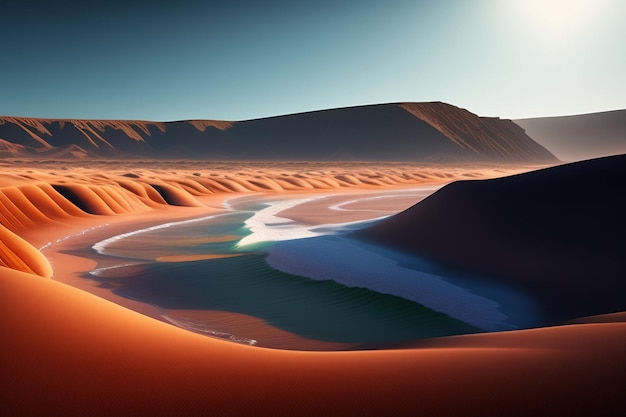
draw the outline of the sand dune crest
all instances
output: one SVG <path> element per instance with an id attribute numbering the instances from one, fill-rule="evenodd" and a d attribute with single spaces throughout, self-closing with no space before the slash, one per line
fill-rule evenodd
<path id="1" fill-rule="evenodd" d="M 30 244 L 4 227 L 0 225 L 0 273 L 2 273 L 2 269 L 6 268 L 37 275 L 41 277 L 48 278 L 52 277 L 52 269 L 46 258 Z"/>
<path id="2" fill-rule="evenodd" d="M 626 369 L 623 354 L 626 343 L 626 324 L 617 322 L 572 325 L 523 331 L 457 337 L 406 345 L 406 349 L 349 352 L 303 352 L 256 348 L 205 337 L 162 323 L 77 289 L 49 279 L 53 272 L 47 259 L 22 237 L 81 220 L 108 219 L 125 214 L 138 214 L 128 218 L 140 220 L 150 212 L 173 210 L 170 205 L 217 205 L 218 197 L 238 193 L 298 193 L 382 189 L 397 186 L 439 184 L 462 178 L 487 178 L 530 169 L 493 167 L 359 166 L 346 169 L 335 166 L 295 167 L 291 165 L 225 166 L 152 169 L 144 164 L 82 167 L 48 164 L 45 170 L 13 162 L 9 174 L 0 174 L 0 309 L 2 336 L 0 414 L 15 416 L 52 415 L 274 415 L 355 415 L 457 415 L 480 416 L 525 415 L 597 415 L 607 410 L 622 414 L 626 411 L 619 382 Z"/>
<path id="3" fill-rule="evenodd" d="M 207 172 L 192 169 L 173 174 L 162 170 L 142 170 L 132 166 L 125 170 L 87 170 L 83 168 L 68 170 L 64 164 L 54 165 L 46 172 L 32 169 L 28 163 L 21 170 L 18 163 L 12 163 L 12 173 L 0 175 L 0 220 L 6 240 L 0 251 L 5 267 L 45 276 L 50 276 L 50 266 L 44 257 L 32 254 L 37 251 L 16 235 L 68 221 L 74 218 L 85 218 L 92 215 L 111 216 L 141 213 L 169 206 L 202 207 L 210 203 L 210 198 L 217 194 L 270 192 L 275 193 L 305 191 L 312 192 L 347 189 L 368 189 L 395 186 L 434 184 L 454 178 L 460 178 L 468 172 L 477 177 L 501 176 L 503 172 L 527 171 L 531 167 L 490 167 L 442 168 L 369 164 L 343 170 L 335 166 L 319 166 L 314 170 L 306 163 L 301 168 L 291 165 L 248 165 L 235 175 L 230 171 L 219 170 Z"/>

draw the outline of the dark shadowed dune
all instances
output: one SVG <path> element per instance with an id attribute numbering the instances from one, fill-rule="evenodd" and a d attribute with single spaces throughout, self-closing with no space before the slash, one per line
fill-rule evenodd
<path id="1" fill-rule="evenodd" d="M 520 289 L 537 300 L 548 323 L 556 323 L 577 317 L 620 311 L 626 308 L 626 215 L 626 154 L 579 162 L 498 179 L 454 182 L 411 208 L 371 227 L 355 233 L 359 237 L 432 259 L 448 266 Z"/>
<path id="2" fill-rule="evenodd" d="M 202 120 L 170 122 L 84 120 L 62 120 L 8 117 L 0 117 L 0 138 L 4 139 L 1 155 L 17 157 L 34 156 L 40 157 L 42 153 L 53 152 L 55 156 L 74 157 L 184 159 L 221 160 L 347 160 L 449 162 L 553 163 L 557 161 L 553 155 L 526 135 L 521 128 L 509 120 L 480 117 L 468 111 L 448 104 L 436 102 L 372 105 L 319 111 L 237 122 Z M 60 148 L 74 151 L 58 152 Z"/>
<path id="3" fill-rule="evenodd" d="M 526 130 L 527 134 L 563 161 L 574 161 L 626 153 L 626 109 L 606 112 L 571 116 L 523 119 L 513 121 Z"/>
<path id="4" fill-rule="evenodd" d="M 525 169 L 515 165 L 493 164 L 483 167 L 424 164 L 326 163 L 226 162 L 85 160 L 73 161 L 37 161 L 18 158 L 0 162 L 0 329 L 0 416 L 145 416 L 168 415 L 351 416 L 571 416 L 626 415 L 622 381 L 626 371 L 626 326 L 622 313 L 588 318 L 567 326 L 455 336 L 391 346 L 369 345 L 359 352 L 314 352 L 259 348 L 193 333 L 144 315 L 94 295 L 106 291 L 88 282 L 94 294 L 72 286 L 75 277 L 95 267 L 95 260 L 88 248 L 104 237 L 131 232 L 146 226 L 221 213 L 224 200 L 265 187 L 288 198 L 295 189 L 301 197 L 317 191 L 343 193 L 351 187 L 379 189 L 391 186 L 429 186 L 469 176 L 482 178 Z M 458 206 L 434 204 L 430 216 L 442 230 L 447 218 L 461 225 L 471 225 L 463 215 L 481 220 L 481 209 L 489 219 L 508 219 L 509 181 L 502 183 L 484 181 L 497 189 L 458 199 L 443 191 L 443 200 Z M 621 159 L 591 178 L 616 198 L 624 185 L 615 180 L 625 162 Z M 585 301 L 605 295 L 593 292 L 601 287 L 623 295 L 623 287 L 612 287 L 604 274 L 585 277 Z M 512 190 L 539 191 L 531 210 L 550 203 L 541 199 L 543 175 L 540 184 L 523 180 Z M 609 212 L 577 219 L 578 224 L 593 218 L 605 225 L 624 205 L 618 202 Z M 584 187 L 567 201 L 565 207 L 599 198 Z M 611 226 L 615 236 L 624 236 L 619 217 Z M 250 294 L 260 306 L 266 299 L 250 285 Z M 259 326 L 270 328 L 259 318 L 240 327 Z M 523 235 L 515 221 L 505 233 Z M 487 202 L 472 212 L 470 202 Z M 237 313 L 223 312 L 222 319 L 229 320 Z M 588 176 L 572 175 L 577 184 Z M 556 183 L 565 184 L 569 171 Z M 541 224 L 540 213 L 533 218 Z"/>
<path id="5" fill-rule="evenodd" d="M 86 213 L 93 214 L 99 214 L 98 210 L 94 206 L 88 199 L 83 198 L 70 187 L 62 185 L 52 185 L 52 188 L 66 199 L 75 206 Z"/>

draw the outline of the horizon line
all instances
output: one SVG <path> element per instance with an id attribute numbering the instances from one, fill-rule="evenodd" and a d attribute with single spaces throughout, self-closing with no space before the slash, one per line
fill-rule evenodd
<path id="1" fill-rule="evenodd" d="M 70 121 L 127 121 L 138 122 L 169 123 L 193 121 L 212 121 L 236 123 L 290 116 L 353 108 L 382 106 L 393 105 L 398 105 L 406 103 L 441 103 L 466 110 L 481 117 L 490 118 L 496 118 L 512 120 L 521 120 L 545 118 L 570 117 L 613 112 L 626 110 L 626 106 L 622 108 L 605 109 L 579 113 L 563 113 L 535 116 L 511 117 L 507 117 L 499 115 L 484 115 L 476 113 L 466 108 L 453 104 L 439 100 L 432 101 L 400 101 L 377 103 L 363 104 L 342 106 L 325 108 L 321 108 L 290 113 L 282 113 L 265 116 L 239 119 L 239 120 L 223 118 L 198 118 L 194 117 L 190 118 L 161 120 L 145 118 L 110 118 L 60 117 L 33 116 L 27 115 L 1 114 L 0 118 L 17 118 L 47 120 Z"/>

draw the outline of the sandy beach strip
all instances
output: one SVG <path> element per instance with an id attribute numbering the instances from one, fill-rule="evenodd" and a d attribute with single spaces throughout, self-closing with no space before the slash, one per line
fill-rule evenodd
<path id="1" fill-rule="evenodd" d="M 20 234 L 2 232 L 4 266 L 0 266 L 0 333 L 3 343 L 0 359 L 0 414 L 15 416 L 49 415 L 82 416 L 132 415 L 136 416 L 175 415 L 308 415 L 413 416 L 455 415 L 482 416 L 571 415 L 626 414 L 620 381 L 626 370 L 623 353 L 626 348 L 626 322 L 577 324 L 519 331 L 441 338 L 430 345 L 403 349 L 349 352 L 305 352 L 265 349 L 201 336 L 151 318 L 55 280 L 47 279 L 46 261 L 35 248 L 84 230 L 92 230 L 77 239 L 97 240 L 105 228 L 108 236 L 154 224 L 208 214 L 206 207 L 148 210 L 114 193 L 102 195 L 109 205 L 100 209 L 124 212 L 125 203 L 139 215 L 71 215 L 72 207 L 65 202 L 63 211 L 48 211 L 49 218 L 21 199 L 3 200 L 3 204 L 13 203 L 23 215 L 9 207 L 5 223 Z M 91 269 L 96 262 L 59 251 L 52 253 L 55 278 Z M 176 202 L 182 194 L 174 190 L 169 197 Z M 78 240 L 68 239 L 54 249 Z"/>
<path id="2" fill-rule="evenodd" d="M 59 239 L 54 243 L 46 245 L 43 251 L 55 265 L 60 262 L 62 266 L 86 264 L 81 270 L 56 272 L 54 279 L 98 295 L 103 298 L 162 321 L 166 321 L 206 335 L 224 338 L 235 337 L 255 337 L 262 340 L 262 346 L 274 346 L 282 348 L 313 350 L 336 350 L 355 349 L 357 345 L 346 343 L 317 341 L 278 329 L 257 318 L 235 313 L 202 311 L 187 312 L 167 311 L 120 296 L 113 292 L 111 288 L 104 288 L 99 281 L 85 277 L 86 273 L 98 275 L 115 273 L 114 269 L 142 264 L 141 260 L 119 260 L 101 255 L 97 252 L 106 252 L 108 246 L 126 238 L 138 236 L 143 233 L 173 228 L 184 225 L 191 225 L 230 213 L 226 211 L 203 210 L 193 209 L 200 217 L 179 220 L 175 218 L 188 210 L 172 208 L 168 216 L 162 217 L 167 213 L 155 214 L 151 220 L 135 223 L 120 219 L 112 224 L 95 226 Z M 335 205 L 343 201 L 353 204 L 357 195 L 352 192 L 343 196 L 334 194 L 330 195 L 322 194 L 283 196 L 277 201 L 275 196 L 253 196 L 245 197 L 248 203 L 273 201 L 268 208 L 279 213 L 285 206 L 294 206 L 305 205 L 299 212 L 312 214 L 320 212 L 318 206 L 308 206 L 303 202 L 320 200 Z M 226 255 L 175 255 L 171 256 L 159 256 L 155 261 L 188 261 L 221 257 Z M 301 238 L 308 226 L 297 226 L 288 230 L 282 229 L 284 239 Z M 265 222 L 270 222 L 269 227 L 275 227 L 268 217 L 263 214 L 261 225 L 265 226 Z M 401 189 L 388 192 L 390 197 L 394 197 Z M 243 323 L 255 323 L 254 331 Z M 406 195 L 400 195 L 404 199 L 415 190 L 406 190 Z M 273 237 L 260 232 L 264 240 Z M 370 210 L 366 210 L 369 216 L 379 214 Z M 231 313 L 231 323 L 223 318 Z M 375 201 L 386 193 L 378 192 Z M 76 262 L 71 261 L 71 256 L 80 261 Z M 219 324 L 219 327 L 212 327 L 211 323 Z M 368 194 L 357 194 L 362 198 Z M 367 199 L 361 204 L 366 207 Z M 213 202 L 213 206 L 218 206 L 217 202 Z M 243 325 L 234 325 L 240 321 Z M 97 261 L 98 267 L 93 266 Z M 231 198 L 231 202 L 237 201 Z"/>
<path id="3" fill-rule="evenodd" d="M 360 221 L 389 216 L 412 206 L 441 187 L 441 185 L 427 185 L 419 187 L 406 187 L 383 191 L 373 190 L 366 193 L 357 191 L 345 192 L 338 195 L 330 195 L 322 199 L 316 199 L 299 204 L 291 208 L 287 208 L 278 213 L 280 217 L 293 220 L 306 225 L 321 225 L 330 223 L 334 224 Z"/>
<path id="4" fill-rule="evenodd" d="M 197 415 L 209 411 L 221 415 L 240 415 L 254 409 L 257 415 L 317 415 L 331 413 L 369 415 L 380 415 L 391 412 L 395 415 L 454 415 L 462 411 L 465 415 L 582 415 L 605 409 L 625 411 L 618 379 L 626 370 L 622 356 L 626 340 L 626 323 L 573 325 L 551 328 L 441 339 L 435 347 L 415 349 L 351 352 L 299 352 L 262 349 L 200 336 L 157 321 L 66 285 L 16 271 L 1 274 L 0 286 L 4 297 L 11 297 L 12 305 L 2 304 L 3 368 L 2 412 L 6 415 L 107 415 L 118 413 L 129 415 L 153 415 L 158 414 Z M 32 392 L 38 392 L 37 401 L 32 400 Z"/>

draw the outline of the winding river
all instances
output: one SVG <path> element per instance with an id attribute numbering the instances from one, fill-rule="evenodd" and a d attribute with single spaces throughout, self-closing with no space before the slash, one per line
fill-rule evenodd
<path id="1" fill-rule="evenodd" d="M 92 248 L 108 258 L 107 266 L 94 269 L 86 276 L 119 296 L 156 307 L 165 321 L 192 331 L 241 343 L 272 348 L 313 350 L 332 349 L 362 349 L 399 345 L 408 340 L 486 331 L 508 330 L 530 325 L 528 302 L 508 289 L 467 285 L 473 281 L 445 274 L 434 264 L 352 239 L 349 232 L 385 217 L 432 193 L 433 189 L 423 188 L 371 194 L 335 196 L 321 195 L 291 198 L 245 197 L 228 201 L 229 212 L 197 219 L 163 224 L 108 238 L 95 244 Z M 327 214 L 328 224 L 309 220 L 323 214 L 320 206 Z M 312 214 L 303 220 L 290 214 L 298 211 Z M 506 300 L 507 309 L 501 307 L 500 300 Z"/>

